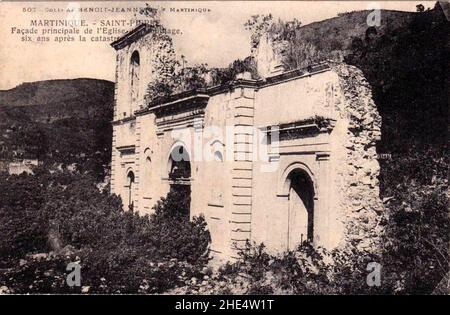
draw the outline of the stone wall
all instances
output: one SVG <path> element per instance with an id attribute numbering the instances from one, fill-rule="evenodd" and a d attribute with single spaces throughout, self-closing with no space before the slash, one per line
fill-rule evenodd
<path id="1" fill-rule="evenodd" d="M 331 140 L 341 143 L 335 147 L 339 153 L 343 143 L 342 136 L 334 131 L 330 134 L 327 130 L 316 130 L 311 133 L 292 135 L 292 137 L 282 137 L 276 145 L 268 148 L 270 155 L 269 161 L 258 159 L 253 163 L 253 183 L 252 240 L 258 243 L 263 242 L 270 252 L 279 252 L 287 249 L 290 204 L 289 187 L 284 189 L 290 172 L 294 168 L 306 171 L 314 185 L 315 196 L 314 207 L 314 244 L 329 249 L 335 248 L 343 239 L 342 224 L 343 219 L 336 199 L 339 195 L 335 190 L 336 186 L 330 184 L 334 169 L 330 164 L 334 153 L 331 147 Z M 332 98 L 327 98 L 328 86 L 333 85 L 338 97 L 341 96 L 339 86 L 338 76 L 330 68 L 310 75 L 306 74 L 278 84 L 269 85 L 258 90 L 255 103 L 255 125 L 259 128 L 267 126 L 280 126 L 306 122 L 317 116 L 336 119 L 335 107 Z"/>
<path id="2" fill-rule="evenodd" d="M 380 171 L 376 149 L 376 144 L 381 138 L 381 117 L 372 98 L 371 87 L 360 70 L 355 67 L 340 63 L 332 63 L 332 71 L 323 78 L 319 75 L 309 88 L 307 84 L 310 79 L 304 81 L 306 86 L 299 88 L 295 86 L 294 90 L 307 95 L 293 97 L 291 92 L 276 93 L 267 97 L 262 102 L 288 105 L 292 105 L 282 110 L 290 117 L 311 116 L 315 115 L 329 117 L 336 119 L 336 123 L 328 141 L 330 148 L 330 169 L 324 173 L 330 180 L 326 199 L 330 210 L 326 225 L 329 229 L 334 229 L 335 240 L 329 239 L 327 247 L 344 246 L 350 243 L 362 250 L 372 250 L 377 248 L 387 215 L 380 197 L 379 182 L 378 178 Z M 275 74 L 284 57 L 283 52 L 286 43 L 282 41 L 275 41 L 266 33 L 261 39 L 260 45 L 254 51 L 259 75 L 264 78 Z M 266 104 L 263 108 L 272 123 L 281 122 L 276 119 L 280 114 L 271 110 L 270 104 Z M 333 228 L 331 224 L 336 219 L 343 224 L 335 224 Z M 337 73 L 338 81 L 333 78 Z M 320 98 L 313 99 L 316 94 Z M 302 105 L 297 106 L 296 101 Z"/>
<path id="3" fill-rule="evenodd" d="M 336 102 L 336 109 L 340 114 L 341 118 L 345 119 L 348 123 L 346 130 L 345 142 L 337 157 L 336 167 L 338 176 L 335 183 L 339 190 L 340 200 L 340 208 L 344 210 L 345 225 L 345 243 L 350 243 L 361 250 L 373 250 L 378 247 L 385 220 L 386 212 L 380 197 L 379 182 L 378 178 L 380 170 L 376 148 L 376 144 L 381 138 L 381 117 L 373 100 L 370 86 L 361 71 L 355 67 L 342 64 L 335 64 L 332 69 L 338 74 L 342 99 Z"/>
<path id="4" fill-rule="evenodd" d="M 142 213 L 151 213 L 152 205 L 161 197 L 165 196 L 169 188 L 168 157 L 175 143 L 180 140 L 191 154 L 191 215 L 205 215 L 212 237 L 212 249 L 227 258 L 235 254 L 234 245 L 243 245 L 247 239 L 265 243 L 270 250 L 279 251 L 289 248 L 290 208 L 289 178 L 291 170 L 302 170 L 312 182 L 314 203 L 314 244 L 330 249 L 351 244 L 362 250 L 376 250 L 383 230 L 385 211 L 379 196 L 379 165 L 375 146 L 381 135 L 381 118 L 373 101 L 370 86 L 359 69 L 342 64 L 321 65 L 279 74 L 279 49 L 273 51 L 268 41 L 258 51 L 263 54 L 258 60 L 258 68 L 264 70 L 261 80 L 246 80 L 242 85 L 220 90 L 209 89 L 207 98 L 199 96 L 197 101 L 179 99 L 175 105 L 158 112 L 147 109 L 137 111 L 144 103 L 145 88 L 153 78 L 157 53 L 161 49 L 157 39 L 148 34 L 118 51 L 117 62 L 115 121 L 113 138 L 112 191 L 122 195 L 127 193 L 127 171 L 132 170 L 135 176 L 132 196 L 135 209 Z M 278 152 L 272 152 L 272 144 L 267 145 L 271 155 L 255 161 L 256 130 L 270 126 L 282 126 L 289 133 L 294 128 L 298 134 L 279 140 Z M 129 103 L 129 57 L 137 50 L 141 55 L 140 100 L 136 103 Z M 223 130 L 228 126 L 235 127 L 232 140 L 225 139 L 213 140 L 206 129 L 212 127 Z M 221 158 L 211 161 L 200 158 L 203 148 L 220 153 Z M 203 146 L 199 154 L 190 144 L 199 137 Z M 187 138 L 175 139 L 177 132 L 187 131 Z M 316 122 L 316 117 L 330 122 L 326 127 Z M 277 166 L 269 172 L 265 171 L 266 166 Z"/>
<path id="5" fill-rule="evenodd" d="M 116 48 L 116 63 L 114 121 L 113 128 L 111 174 L 111 192 L 124 196 L 128 195 L 127 180 L 127 172 L 132 171 L 135 176 L 135 183 L 132 195 L 135 209 L 143 213 L 150 213 L 153 205 L 161 194 L 165 195 L 167 189 L 157 182 L 161 178 L 161 174 L 149 171 L 149 167 L 153 169 L 159 167 L 160 157 L 159 151 L 157 136 L 154 123 L 154 117 L 150 115 L 145 117 L 136 117 L 134 112 L 144 107 L 148 86 L 159 73 L 161 66 L 161 58 L 170 57 L 171 49 L 171 42 L 167 37 L 156 32 L 149 32 L 125 45 Z M 133 100 L 131 94 L 131 71 L 130 67 L 131 58 L 134 52 L 139 52 L 139 80 L 136 85 L 137 99 Z M 119 151 L 121 147 L 132 147 L 126 155 Z M 124 206 L 128 207 L 127 198 L 123 198 Z"/>

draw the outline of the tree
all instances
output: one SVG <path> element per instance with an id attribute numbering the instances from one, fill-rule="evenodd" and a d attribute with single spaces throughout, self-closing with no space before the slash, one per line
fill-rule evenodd
<path id="1" fill-rule="evenodd" d="M 271 14 L 267 14 L 269 15 L 253 15 L 249 20 L 248 19 L 244 25 L 245 29 L 251 32 L 251 46 L 252 48 L 256 48 L 259 44 L 260 39 L 263 34 L 267 32 L 270 27 L 273 23 L 273 18 Z"/>

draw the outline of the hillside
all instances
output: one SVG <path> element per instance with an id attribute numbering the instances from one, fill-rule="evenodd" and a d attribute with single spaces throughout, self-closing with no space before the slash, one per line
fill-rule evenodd
<path id="1" fill-rule="evenodd" d="M 47 120 L 48 115 L 55 118 L 71 117 L 75 114 L 85 117 L 89 117 L 97 109 L 107 107 L 111 104 L 111 91 L 113 88 L 113 83 L 105 80 L 87 79 L 73 79 L 71 80 L 53 80 L 24 83 L 12 89 L 8 90 L 0 91 L 0 107 L 7 107 L 5 110 L 18 107 L 27 107 L 26 110 L 21 109 L 23 113 L 30 114 L 33 120 Z"/>
<path id="2" fill-rule="evenodd" d="M 0 91 L 0 106 L 4 105 L 19 106 L 25 106 L 46 104 L 64 101 L 68 101 L 81 96 L 91 96 L 99 99 L 102 93 L 110 88 L 111 83 L 108 81 L 92 79 L 82 79 L 62 80 L 50 80 L 24 83 L 12 89 L 4 91 Z"/>
<path id="3" fill-rule="evenodd" d="M 364 38 L 367 28 L 367 16 L 372 11 L 365 10 L 340 14 L 336 17 L 317 22 L 311 23 L 304 26 L 299 29 L 296 35 L 296 41 L 298 40 L 312 44 L 317 50 L 319 54 L 336 55 L 344 56 L 351 52 L 351 44 L 354 38 Z M 377 29 L 377 34 L 384 34 L 390 31 L 398 29 L 408 24 L 417 13 L 398 11 L 381 10 L 380 13 L 381 18 L 380 25 Z"/>
<path id="4" fill-rule="evenodd" d="M 371 85 L 374 99 L 383 118 L 383 138 L 379 146 L 380 152 L 391 153 L 404 153 L 414 146 L 442 145 L 446 140 L 448 113 L 446 77 L 447 79 L 447 47 L 449 24 L 440 6 L 436 5 L 434 9 L 422 12 L 405 12 L 381 10 L 381 25 L 369 28 L 365 20 L 371 11 L 358 11 L 342 14 L 337 17 L 309 24 L 296 29 L 293 34 L 281 26 L 281 37 L 289 42 L 284 64 L 290 69 L 307 66 L 312 63 L 327 60 L 345 62 L 360 68 Z"/>
<path id="5" fill-rule="evenodd" d="M 22 84 L 12 89 L 0 92 L 0 159 L 23 158 L 37 158 L 45 162 L 70 164 L 75 163 L 79 168 L 94 172 L 100 178 L 104 175 L 105 167 L 109 162 L 111 149 L 111 130 L 110 121 L 112 120 L 114 83 L 108 81 L 92 79 L 73 79 L 71 80 L 59 80 L 41 81 Z"/>

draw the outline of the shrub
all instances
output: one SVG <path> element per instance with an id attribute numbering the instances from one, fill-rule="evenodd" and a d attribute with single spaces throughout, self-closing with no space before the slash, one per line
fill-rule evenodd
<path id="1" fill-rule="evenodd" d="M 0 273 L 0 286 L 7 286 L 9 293 L 21 294 L 28 293 L 80 293 L 81 287 L 69 287 L 66 283 L 66 279 L 67 275 L 66 270 L 67 264 L 71 261 L 69 257 L 48 257 L 42 260 L 40 259 L 32 259 L 27 257 L 26 263 L 15 266 Z"/>
<path id="2" fill-rule="evenodd" d="M 431 293 L 439 282 L 448 272 L 450 258 L 448 248 L 450 240 L 449 230 L 450 226 L 450 219 L 448 215 L 448 183 L 447 174 L 448 170 L 447 155 L 445 150 L 440 151 L 435 148 L 420 150 L 414 148 L 411 152 L 401 155 L 390 161 L 385 162 L 383 173 L 384 194 L 389 201 L 387 202 L 390 218 L 386 229 L 384 255 L 384 263 L 388 269 L 397 273 L 397 280 L 400 284 L 399 293 L 426 294 Z"/>
<path id="3" fill-rule="evenodd" d="M 7 276 L 0 278 L 1 282 L 12 288 L 15 293 L 38 292 L 73 292 L 73 290 L 51 284 L 66 275 L 65 267 L 69 261 L 79 260 L 82 268 L 82 285 L 91 287 L 89 292 L 108 293 L 114 292 L 131 293 L 145 292 L 150 293 L 161 292 L 185 282 L 182 274 L 187 277 L 194 275 L 208 262 L 210 236 L 203 217 L 195 218 L 191 221 L 184 217 L 173 215 L 175 207 L 187 205 L 176 201 L 177 195 L 172 193 L 158 203 L 154 214 L 143 216 L 131 211 L 123 211 L 120 199 L 98 189 L 93 179 L 86 175 L 64 171 L 48 171 L 44 169 L 36 169 L 34 175 L 8 176 L 1 184 L 9 188 L 2 191 L 0 196 L 1 232 L 8 237 L 0 240 L 1 265 L 8 268 Z M 52 251 L 45 261 L 37 261 L 26 254 Z M 18 264 L 19 259 L 25 260 L 25 264 Z"/>
<path id="4" fill-rule="evenodd" d="M 328 251 L 322 248 L 316 248 L 305 242 L 295 250 L 276 255 L 267 253 L 263 244 L 258 245 L 247 243 L 244 249 L 239 252 L 240 259 L 233 263 L 229 263 L 220 268 L 217 277 L 216 283 L 211 286 L 208 293 L 231 294 L 372 294 L 393 293 L 391 278 L 383 275 L 382 287 L 371 287 L 367 285 L 366 280 L 368 273 L 366 269 L 369 262 L 381 262 L 381 257 L 369 253 L 346 249 Z"/>
<path id="5" fill-rule="evenodd" d="M 39 214 L 39 210 L 45 201 L 45 183 L 41 183 L 39 178 L 23 174 L 10 176 L 0 177 L 0 187 L 2 188 L 0 192 L 0 233 L 2 236 L 0 239 L 0 266 L 4 264 L 7 260 L 25 255 L 28 252 L 46 250 L 48 249 L 45 232 L 45 225 Z"/>
<path id="6" fill-rule="evenodd" d="M 257 246 L 247 243 L 246 247 L 240 253 L 241 261 L 236 262 L 238 270 L 250 276 L 249 278 L 248 293 L 253 294 L 283 293 L 284 294 L 309 294 L 328 293 L 329 280 L 327 273 L 328 267 L 324 261 L 325 250 L 320 249 L 316 249 L 306 242 L 305 242 L 294 251 L 290 251 L 280 255 L 271 255 L 266 252 L 263 243 Z"/>

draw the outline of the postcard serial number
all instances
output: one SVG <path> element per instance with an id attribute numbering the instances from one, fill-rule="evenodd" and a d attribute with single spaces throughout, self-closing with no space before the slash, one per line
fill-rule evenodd
<path id="1" fill-rule="evenodd" d="M 242 300 L 238 299 L 234 300 L 235 299 L 227 300 L 229 299 L 225 300 L 220 300 L 220 304 L 218 308 L 220 309 L 227 310 L 271 310 L 272 308 L 272 302 L 275 300 L 255 299 L 248 299 Z"/>

